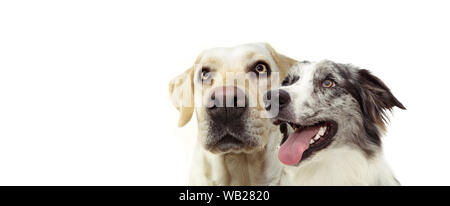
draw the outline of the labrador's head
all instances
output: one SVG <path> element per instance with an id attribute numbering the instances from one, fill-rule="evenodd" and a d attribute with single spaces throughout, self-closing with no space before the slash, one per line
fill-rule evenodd
<path id="1" fill-rule="evenodd" d="M 229 48 L 215 48 L 207 50 L 201 53 L 193 66 L 171 81 L 169 87 L 172 102 L 180 112 L 179 127 L 184 126 L 191 118 L 195 110 L 198 122 L 199 140 L 204 148 L 214 153 L 241 152 L 251 152 L 261 149 L 267 144 L 269 133 L 278 132 L 278 127 L 273 125 L 264 106 L 262 98 L 266 91 L 280 86 L 282 80 L 287 73 L 287 69 L 291 68 L 296 62 L 292 59 L 277 53 L 267 44 L 259 43 L 257 44 L 247 44 Z"/>

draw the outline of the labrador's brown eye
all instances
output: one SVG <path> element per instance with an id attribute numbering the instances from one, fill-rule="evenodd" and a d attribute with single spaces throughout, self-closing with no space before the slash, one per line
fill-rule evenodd
<path id="1" fill-rule="evenodd" d="M 322 84 L 323 87 L 328 88 L 334 87 L 335 85 L 334 81 L 327 79 L 323 81 Z"/>
<path id="2" fill-rule="evenodd" d="M 206 68 L 203 68 L 201 71 L 200 75 L 200 79 L 203 81 L 206 81 L 211 77 L 210 70 Z"/>
<path id="3" fill-rule="evenodd" d="M 257 64 L 255 67 L 255 71 L 258 73 L 265 73 L 267 72 L 267 68 L 266 65 L 259 63 L 261 64 Z"/>
<path id="4" fill-rule="evenodd" d="M 265 76 L 269 76 L 271 72 L 269 65 L 264 61 L 258 61 L 250 67 L 249 71 L 253 72 L 258 76 L 260 75 Z"/>

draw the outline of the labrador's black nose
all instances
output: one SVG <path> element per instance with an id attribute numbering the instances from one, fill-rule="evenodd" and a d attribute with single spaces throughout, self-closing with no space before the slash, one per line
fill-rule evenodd
<path id="1" fill-rule="evenodd" d="M 289 93 L 282 89 L 278 89 L 276 90 L 271 90 L 266 93 L 263 98 L 265 106 L 265 108 L 268 112 L 272 107 L 276 107 L 278 106 L 280 111 L 290 103 L 291 99 Z"/>
<path id="2" fill-rule="evenodd" d="M 226 123 L 226 122 L 235 120 L 241 117 L 248 107 L 247 98 L 244 92 L 240 89 L 234 86 L 227 86 L 223 87 L 218 87 L 213 90 L 209 99 L 207 103 L 207 114 L 211 117 L 213 121 L 217 121 Z"/>

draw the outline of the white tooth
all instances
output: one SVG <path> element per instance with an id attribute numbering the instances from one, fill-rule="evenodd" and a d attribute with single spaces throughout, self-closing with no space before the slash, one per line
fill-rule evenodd
<path id="1" fill-rule="evenodd" d="M 321 137 L 322 136 L 324 135 L 327 128 L 326 125 L 325 127 L 321 127 L 318 133 Z"/>
<path id="2" fill-rule="evenodd" d="M 321 136 L 319 134 L 316 134 L 315 138 L 314 136 L 314 140 L 318 140 Z"/>
<path id="3" fill-rule="evenodd" d="M 315 142 L 312 138 L 310 141 L 310 144 L 313 144 Z"/>

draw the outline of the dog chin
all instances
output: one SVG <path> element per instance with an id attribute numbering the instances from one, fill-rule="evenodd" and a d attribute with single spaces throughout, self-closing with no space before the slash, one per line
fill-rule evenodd
<path id="1" fill-rule="evenodd" d="M 212 153 L 216 154 L 235 153 L 249 153 L 253 152 L 259 148 L 261 148 L 259 144 L 255 142 L 249 140 L 244 137 L 236 137 L 232 135 L 228 134 L 227 134 L 219 138 L 218 138 L 213 142 L 209 142 L 209 143 L 205 145 L 205 148 Z"/>
<path id="2" fill-rule="evenodd" d="M 260 150 L 261 147 L 257 147 L 251 148 L 246 147 L 242 148 L 234 149 L 235 148 L 223 150 L 217 148 L 209 149 L 208 151 L 212 153 L 217 155 L 230 154 L 250 154 Z"/>

